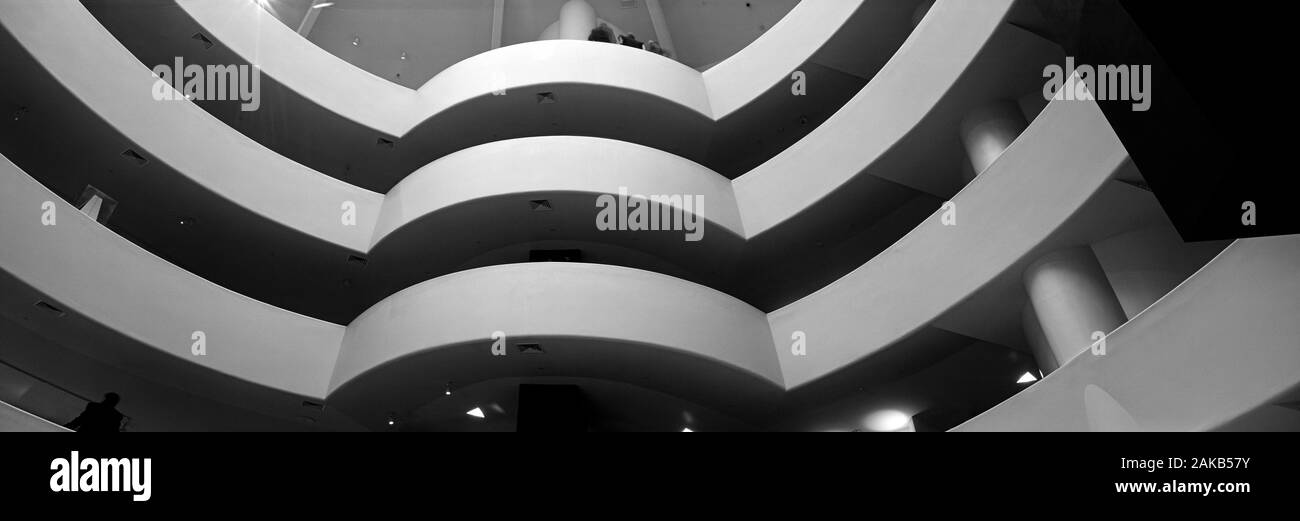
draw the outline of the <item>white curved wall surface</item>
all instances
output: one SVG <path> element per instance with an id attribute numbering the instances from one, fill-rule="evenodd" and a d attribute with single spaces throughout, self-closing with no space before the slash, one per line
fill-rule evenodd
<path id="1" fill-rule="evenodd" d="M 245 297 L 196 276 L 151 254 L 110 231 L 41 186 L 5 158 L 0 158 L 0 261 L 0 267 L 59 303 L 143 344 L 222 373 L 279 390 L 311 397 L 324 397 L 329 376 L 344 330 L 340 326 L 298 315 Z M 202 331 L 206 339 L 207 356 L 194 356 L 191 352 L 194 331 Z M 47 226 L 42 223 L 45 201 L 54 204 L 55 225 Z"/>
<path id="2" fill-rule="evenodd" d="M 809 356 L 792 357 L 787 350 L 779 350 L 788 388 L 795 388 L 887 347 L 929 323 L 1016 263 L 1070 219 L 1129 158 L 1097 104 L 1089 102 L 1052 102 L 996 163 L 954 198 L 958 226 L 943 226 L 940 212 L 861 267 L 819 291 L 769 315 L 775 343 L 786 344 L 796 330 L 806 334 Z"/>
<path id="3" fill-rule="evenodd" d="M 575 337 L 645 345 L 687 352 L 747 371 L 780 385 L 782 379 L 764 314 L 741 301 L 712 289 L 651 272 L 604 265 L 563 263 L 529 263 L 481 268 L 441 277 L 399 292 L 366 311 L 349 325 L 333 378 L 332 391 L 366 371 L 403 356 L 439 347 L 480 341 L 484 358 L 491 359 L 492 332 L 502 331 L 509 337 Z"/>
<path id="4" fill-rule="evenodd" d="M 616 45 L 593 45 L 587 41 L 547 40 L 504 47 L 468 58 L 439 73 L 416 91 L 381 79 L 323 50 L 284 25 L 253 2 L 213 2 L 198 0 L 181 0 L 177 3 L 214 37 L 267 74 L 313 102 L 355 122 L 398 138 L 439 112 L 473 98 L 529 86 L 551 83 L 591 84 L 639 91 L 670 100 L 710 117 L 713 113 L 700 73 L 677 62 L 637 49 Z"/>
<path id="5" fill-rule="evenodd" d="M 234 130 L 194 104 L 183 101 L 157 101 L 151 93 L 156 81 L 150 68 L 138 62 L 77 0 L 51 0 L 38 2 L 0 2 L 0 23 L 61 83 L 85 104 L 141 148 L 140 153 L 166 164 L 207 189 L 244 208 L 303 233 L 355 251 L 366 250 L 383 196 L 322 174 L 287 159 Z M 342 226 L 341 207 L 346 200 L 357 204 L 357 226 Z M 283 26 L 272 17 L 268 22 Z"/>
<path id="6" fill-rule="evenodd" d="M 399 138 L 435 114 L 458 103 L 497 91 L 549 83 L 586 83 L 641 91 L 681 104 L 715 120 L 723 118 L 752 101 L 807 60 L 843 25 L 865 0 L 803 0 L 785 18 L 747 48 L 703 74 L 670 59 L 619 45 L 593 45 L 584 41 L 548 40 L 504 47 L 469 58 L 445 70 L 414 91 L 372 75 L 323 50 L 296 33 L 253 2 L 213 2 L 201 0 L 178 0 L 178 4 L 202 27 L 229 48 L 299 94 L 348 119 Z"/>
<path id="7" fill-rule="evenodd" d="M 392 189 L 386 197 L 373 240 L 376 245 L 393 231 L 421 217 L 456 204 L 483 198 L 529 192 L 579 192 L 592 194 L 592 209 L 599 194 L 618 194 L 621 187 L 630 194 L 702 196 L 704 201 L 703 217 L 739 236 L 744 237 L 740 216 L 729 180 L 707 168 L 686 159 L 644 146 L 606 139 L 563 136 L 553 136 L 502 141 L 481 145 L 444 157 L 413 173 Z"/>
<path id="8" fill-rule="evenodd" d="M 1128 430 L 1161 431 L 1198 431 L 1218 428 L 1272 401 L 1300 383 L 1300 279 L 1300 235 L 1239 240 L 1163 298 L 1108 336 L 1105 356 L 1083 352 L 1043 379 L 1010 399 L 954 429 L 958 431 L 1105 431 Z"/>
<path id="9" fill-rule="evenodd" d="M 735 181 L 735 188 L 747 232 L 756 235 L 811 207 L 884 155 L 918 125 L 953 87 L 1001 24 L 1014 2 L 1010 0 L 981 0 L 977 2 L 939 1 L 898 52 L 867 86 L 833 116 L 797 143 Z"/>
<path id="10" fill-rule="evenodd" d="M 752 43 L 737 53 L 702 73 L 715 119 L 722 119 L 748 104 L 777 83 L 790 80 L 791 73 L 811 58 L 849 19 L 867 0 L 801 0 L 789 13 Z"/>
<path id="11" fill-rule="evenodd" d="M 879 160 L 919 124 L 968 69 L 1011 7 L 1012 1 L 940 2 L 898 53 L 867 87 L 826 123 L 782 154 L 726 186 L 717 173 L 667 153 L 595 138 L 537 138 L 489 144 L 455 153 L 423 168 L 386 197 L 356 187 L 289 161 L 238 133 L 189 102 L 156 102 L 148 93 L 156 79 L 75 0 L 51 0 L 47 2 L 0 5 L 5 24 L 55 76 L 122 133 L 185 176 L 242 207 L 318 239 L 363 253 L 394 230 L 436 209 L 482 197 L 515 193 L 519 189 L 615 188 L 614 176 L 648 180 L 642 193 L 702 194 L 710 202 L 707 217 L 745 238 L 756 236 L 807 210 Z M 547 42 L 574 48 L 559 54 L 557 47 L 521 45 L 486 53 L 460 63 L 426 85 L 430 103 L 448 105 L 473 94 L 480 84 L 455 85 L 453 80 L 471 78 L 481 82 L 504 69 L 515 75 L 522 63 L 553 80 L 571 81 L 582 75 L 570 70 L 577 64 L 607 72 L 629 68 L 662 79 L 661 67 L 679 67 L 675 62 L 629 48 L 582 45 L 588 42 Z M 234 45 L 261 37 L 275 43 L 286 27 L 253 3 L 181 2 L 207 22 L 229 25 Z M 755 52 L 796 37 L 813 14 L 847 16 L 846 2 L 803 2 L 796 9 L 800 16 L 786 16 L 780 38 L 761 38 Z M 336 89 L 349 74 L 369 75 L 317 48 L 291 31 L 285 40 L 315 50 L 302 55 L 340 62 L 331 66 L 310 61 L 289 66 L 316 74 L 335 66 L 346 68 L 311 80 L 310 85 Z M 590 168 L 575 167 L 576 160 L 541 151 L 533 143 L 563 143 L 618 172 L 598 179 Z M 510 161 L 541 169 L 526 180 L 507 175 L 473 176 L 471 170 L 503 171 Z M 392 94 L 383 89 L 366 94 L 369 83 L 339 96 L 357 103 L 380 103 Z M 709 102 L 697 82 L 666 81 L 701 108 Z M 341 206 L 345 200 L 357 204 L 357 226 L 341 226 Z M 565 68 L 552 70 L 536 65 L 537 54 L 556 60 L 563 53 Z M 608 62 L 577 60 L 568 52 L 601 54 Z M 380 117 L 389 112 L 367 106 L 358 112 Z M 495 158 L 485 152 L 520 153 L 518 158 Z M 639 164 L 663 168 L 654 178 Z M 736 56 L 738 65 L 756 55 L 746 52 Z M 79 35 L 89 41 L 70 41 L 67 35 Z M 639 83 L 638 76 L 612 80 Z M 391 112 L 406 117 L 414 112 L 404 109 Z M 374 77 L 388 88 L 405 89 Z M 269 60 L 285 59 L 277 51 Z M 393 101 L 410 97 L 394 93 Z M 624 51 L 637 58 L 628 63 Z M 454 167 L 473 168 L 452 173 Z"/>

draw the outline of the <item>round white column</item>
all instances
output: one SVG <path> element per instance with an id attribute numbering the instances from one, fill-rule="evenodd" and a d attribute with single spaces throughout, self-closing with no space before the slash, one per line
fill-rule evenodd
<path id="1" fill-rule="evenodd" d="M 1027 127 L 1027 123 L 1017 104 L 1007 101 L 1000 101 L 974 109 L 964 117 L 960 126 L 961 136 L 976 177 L 993 163 Z"/>
<path id="2" fill-rule="evenodd" d="M 594 8 L 584 0 L 569 0 L 561 8 L 559 22 L 559 39 L 574 40 L 587 40 L 592 30 L 597 27 L 597 16 Z"/>
<path id="3" fill-rule="evenodd" d="M 1080 353 L 1092 347 L 1094 332 L 1110 333 L 1126 321 L 1126 316 L 1101 267 L 1090 247 L 1081 246 L 1050 253 L 1029 266 L 1024 273 L 1024 282 L 1034 314 L 1057 364 L 1063 364 Z"/>
<path id="4" fill-rule="evenodd" d="M 1059 366 L 1055 353 L 1053 352 L 1034 311 L 1032 303 L 1027 303 L 1022 310 L 1022 325 L 1026 339 L 1038 367 L 1044 376 L 1056 370 Z"/>

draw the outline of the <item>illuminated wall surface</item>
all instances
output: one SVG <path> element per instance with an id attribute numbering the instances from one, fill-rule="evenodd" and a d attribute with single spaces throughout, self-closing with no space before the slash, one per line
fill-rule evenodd
<path id="1" fill-rule="evenodd" d="M 0 107 L 0 430 L 57 430 L 107 391 L 119 393 L 126 430 L 530 430 L 562 415 L 574 430 L 812 430 L 816 431 L 1051 430 L 1291 430 L 1300 428 L 1300 235 L 1197 242 L 1184 241 L 1101 107 L 1122 102 L 1139 111 L 1160 100 L 1140 65 L 1101 68 L 1088 78 L 1066 73 L 1076 58 L 1054 38 L 1068 22 L 1046 2 L 935 0 L 597 1 L 452 1 L 378 9 L 360 2 L 144 0 L 126 5 L 98 0 L 0 1 Z M 600 24 L 658 48 L 589 41 Z M 1246 227 L 1260 217 L 1247 201 L 1238 217 Z"/>

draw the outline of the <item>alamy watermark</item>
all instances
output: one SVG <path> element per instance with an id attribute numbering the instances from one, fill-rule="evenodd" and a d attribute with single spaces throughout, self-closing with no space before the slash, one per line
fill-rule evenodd
<path id="1" fill-rule="evenodd" d="M 1132 111 L 1143 112 L 1149 110 L 1152 103 L 1152 67 L 1148 65 L 1087 65 L 1075 66 L 1075 57 L 1067 57 L 1064 67 L 1055 64 L 1046 66 L 1042 76 L 1048 79 L 1043 88 L 1043 94 L 1046 100 L 1058 100 L 1133 101 Z"/>
<path id="2" fill-rule="evenodd" d="M 49 487 L 52 492 L 131 492 L 133 501 L 148 501 L 151 497 L 151 458 L 81 458 L 78 451 L 71 451 L 69 458 L 56 458 L 51 461 L 50 468 L 53 472 L 49 482 Z"/>
<path id="3" fill-rule="evenodd" d="M 242 101 L 241 110 L 246 112 L 255 111 L 260 107 L 260 68 L 248 65 L 210 65 L 204 66 L 196 64 L 185 65 L 181 57 L 176 57 L 172 65 L 162 64 L 152 69 L 157 79 L 152 88 L 152 95 L 155 100 L 162 101 L 188 100 L 195 101 Z"/>
<path id="4" fill-rule="evenodd" d="M 617 198 L 611 194 L 602 194 L 596 200 L 596 208 L 600 209 L 596 218 L 597 230 L 605 231 L 685 231 L 685 241 L 696 242 L 702 240 L 704 233 L 703 225 L 704 199 L 703 195 L 629 195 L 628 187 L 619 187 Z"/>

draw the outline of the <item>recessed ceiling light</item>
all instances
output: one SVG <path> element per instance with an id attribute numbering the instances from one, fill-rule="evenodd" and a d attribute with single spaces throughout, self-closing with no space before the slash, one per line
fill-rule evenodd
<path id="1" fill-rule="evenodd" d="M 693 430 L 688 427 L 687 428 L 683 428 L 681 432 L 694 432 Z"/>
<path id="2" fill-rule="evenodd" d="M 907 432 L 914 431 L 910 415 L 901 411 L 892 409 L 878 411 L 868 416 L 865 421 L 865 425 L 869 430 L 877 432 Z"/>
<path id="3" fill-rule="evenodd" d="M 1030 372 L 1025 372 L 1017 381 L 1018 384 L 1030 383 L 1038 380 L 1039 379 Z"/>
<path id="4" fill-rule="evenodd" d="M 449 397 L 452 393 L 451 388 L 451 382 L 448 382 L 445 387 L 445 391 L 444 394 Z"/>
<path id="5" fill-rule="evenodd" d="M 360 40 L 359 36 L 354 35 L 353 40 L 352 38 L 351 44 L 354 46 L 359 46 L 360 42 Z"/>
<path id="6" fill-rule="evenodd" d="M 321 2 L 323 3 L 316 4 L 310 7 L 313 9 L 318 9 L 328 7 L 334 5 L 334 2 Z"/>
<path id="7" fill-rule="evenodd" d="M 479 418 L 484 418 L 485 416 L 483 412 L 480 407 L 476 407 L 466 412 L 467 416 L 468 415 Z"/>

